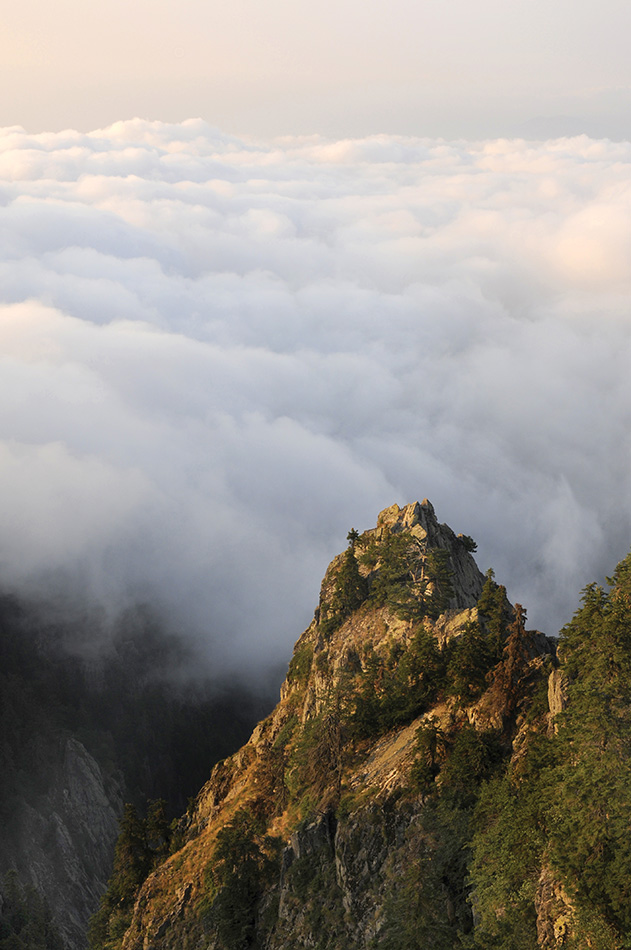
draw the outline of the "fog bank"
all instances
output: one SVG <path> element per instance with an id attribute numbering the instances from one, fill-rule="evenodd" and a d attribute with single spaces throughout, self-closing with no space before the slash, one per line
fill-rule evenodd
<path id="1" fill-rule="evenodd" d="M 177 126 L 136 120 L 91 133 L 26 134 L 18 128 L 1 130 L 0 152 L 0 580 L 16 590 L 64 585 L 113 611 L 142 599 L 162 611 L 172 627 L 198 640 L 213 666 L 251 668 L 286 657 L 316 605 L 320 579 L 330 558 L 344 546 L 347 529 L 371 527 L 381 507 L 430 497 L 441 520 L 477 539 L 480 569 L 493 566 L 512 599 L 528 606 L 530 622 L 553 634 L 575 609 L 581 586 L 610 572 L 631 545 L 631 472 L 629 461 L 631 398 L 631 144 L 576 138 L 538 144 L 524 141 L 446 142 L 387 136 L 336 142 L 309 137 L 264 144 L 237 140 L 195 119 Z"/>

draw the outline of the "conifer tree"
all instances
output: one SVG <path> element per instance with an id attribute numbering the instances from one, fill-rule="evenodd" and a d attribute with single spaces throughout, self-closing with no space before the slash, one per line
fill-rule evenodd
<path id="1" fill-rule="evenodd" d="M 448 645 L 448 655 L 447 674 L 450 693 L 465 703 L 474 701 L 486 688 L 486 678 L 493 663 L 493 656 L 487 639 L 482 632 L 478 623 L 472 622 L 466 625 L 460 637 Z"/>
<path id="2" fill-rule="evenodd" d="M 431 593 L 427 601 L 427 611 L 430 617 L 436 618 L 448 607 L 453 594 L 453 587 L 451 583 L 451 577 L 452 573 L 449 564 L 449 555 L 446 550 L 439 548 L 433 548 L 426 553 L 425 572 L 428 583 L 431 587 Z"/>
<path id="3" fill-rule="evenodd" d="M 477 603 L 479 616 L 488 632 L 490 645 L 497 662 L 501 658 L 506 635 L 506 629 L 510 619 L 508 602 L 505 587 L 496 583 L 493 569 L 489 568 L 486 574 L 486 580 Z"/>
<path id="4" fill-rule="evenodd" d="M 137 891 L 149 872 L 151 862 L 146 837 L 146 829 L 133 804 L 127 803 L 124 807 L 124 812 L 120 822 L 120 831 L 115 850 L 113 874 L 111 884 L 115 890 L 116 896 L 120 903 L 127 903 L 133 901 Z"/>
<path id="5" fill-rule="evenodd" d="M 343 560 L 336 577 L 332 606 L 336 618 L 341 622 L 351 615 L 364 601 L 368 594 L 368 585 L 366 579 L 361 575 L 355 552 L 355 545 L 360 535 L 352 528 L 348 535 L 349 545 L 344 553 Z"/>
<path id="6" fill-rule="evenodd" d="M 515 617 L 508 629 L 506 642 L 504 647 L 502 661 L 494 671 L 492 688 L 498 697 L 500 709 L 504 717 L 509 717 L 515 715 L 520 699 L 523 695 L 523 686 L 530 673 L 529 663 L 531 655 L 531 640 L 529 632 L 525 630 L 526 610 L 519 604 L 515 604 Z"/>
<path id="7" fill-rule="evenodd" d="M 152 864 L 152 852 L 147 842 L 146 823 L 140 818 L 134 805 L 126 802 L 119 826 L 120 830 L 115 849 L 113 870 L 106 893 L 102 898 L 99 910 L 91 919 L 88 937 L 91 950 L 98 950 L 109 946 L 112 937 L 121 937 L 127 927 L 135 898 L 140 887 L 151 870 Z"/>
<path id="8" fill-rule="evenodd" d="M 166 812 L 166 802 L 163 798 L 148 802 L 147 815 L 145 822 L 145 838 L 154 866 L 160 863 L 169 855 L 170 833 L 170 826 Z"/>

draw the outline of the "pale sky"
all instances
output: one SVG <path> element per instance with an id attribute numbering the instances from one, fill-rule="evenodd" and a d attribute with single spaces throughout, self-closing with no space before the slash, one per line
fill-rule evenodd
<path id="1" fill-rule="evenodd" d="M 24 0 L 20 5 L 2 0 L 0 44 L 0 126 L 21 125 L 31 132 L 75 128 L 86 131 L 136 116 L 172 122 L 197 116 L 229 133 L 259 136 L 318 133 L 333 137 L 358 136 L 379 132 L 450 138 L 508 136 L 544 137 L 581 132 L 618 139 L 629 138 L 631 121 L 631 6 L 624 0 L 448 0 L 265 0 L 111 0 L 106 4 L 89 4 L 82 0 Z"/>

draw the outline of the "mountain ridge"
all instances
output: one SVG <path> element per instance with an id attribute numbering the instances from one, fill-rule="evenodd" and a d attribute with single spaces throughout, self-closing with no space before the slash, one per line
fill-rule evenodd
<path id="1" fill-rule="evenodd" d="M 325 574 L 314 619 L 297 642 L 276 709 L 254 729 L 249 741 L 234 755 L 216 765 L 189 812 L 179 823 L 176 852 L 150 874 L 117 924 L 119 937 L 113 939 L 104 904 L 93 946 L 140 950 L 312 947 L 332 948 L 407 947 L 397 932 L 399 881 L 442 848 L 431 843 L 453 834 L 440 810 L 441 788 L 454 789 L 458 820 L 470 822 L 479 784 L 527 743 L 526 704 L 556 665 L 554 642 L 537 631 L 525 631 L 523 609 L 509 605 L 504 588 L 479 572 L 472 555 L 476 543 L 438 523 L 432 505 L 427 501 L 384 509 L 373 529 L 349 532 L 349 547 L 332 561 Z M 453 869 L 431 879 L 436 909 L 425 929 L 446 928 L 455 940 L 473 931 L 474 917 L 466 882 L 467 866 L 456 859 Z M 473 769 L 470 782 L 461 775 Z"/>

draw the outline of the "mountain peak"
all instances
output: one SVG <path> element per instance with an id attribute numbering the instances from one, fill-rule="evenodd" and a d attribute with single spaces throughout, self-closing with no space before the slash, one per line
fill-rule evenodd
<path id="1" fill-rule="evenodd" d="M 529 651 L 528 633 L 517 624 L 503 589 L 480 573 L 472 556 L 476 542 L 439 522 L 428 499 L 401 507 L 395 504 L 381 511 L 374 528 L 348 531 L 348 547 L 334 558 L 325 574 L 314 619 L 297 642 L 277 708 L 255 728 L 244 748 L 217 766 L 177 831 L 181 849 L 148 877 L 129 916 L 121 950 L 174 950 L 183 946 L 207 946 L 219 950 L 321 946 L 334 950 L 365 950 L 379 934 L 386 937 L 385 948 L 418 945 L 398 942 L 398 867 L 416 867 L 419 855 L 426 855 L 423 873 L 431 878 L 441 918 L 449 919 L 453 932 L 473 925 L 466 897 L 466 867 L 459 868 L 448 888 L 444 886 L 439 842 L 434 842 L 433 808 L 425 805 L 450 794 L 463 814 L 473 807 L 480 785 L 490 777 L 497 761 L 509 759 L 528 696 L 547 674 L 553 648 L 546 642 Z M 405 903 L 418 886 L 413 880 Z"/>
<path id="2" fill-rule="evenodd" d="M 366 594 L 371 597 L 373 604 L 380 599 L 379 589 L 398 586 L 400 594 L 405 590 L 410 603 L 416 598 L 416 617 L 475 607 L 484 585 L 484 578 L 472 555 L 478 545 L 466 534 L 456 534 L 449 526 L 438 522 L 433 505 L 426 497 L 422 502 L 412 502 L 401 507 L 396 503 L 381 511 L 377 519 L 376 527 L 367 529 L 354 540 L 349 540 L 365 585 Z M 335 557 L 327 569 L 322 585 L 319 607 L 316 611 L 316 619 L 321 620 L 335 613 L 341 573 L 349 552 L 343 552 Z M 442 565 L 443 597 L 438 597 L 439 580 L 434 575 Z M 409 543 L 405 543 L 403 536 L 407 536 Z"/>
<path id="3" fill-rule="evenodd" d="M 426 497 L 421 503 L 417 502 L 411 503 L 401 507 L 396 503 L 381 511 L 377 519 L 377 527 L 388 527 L 392 530 L 402 530 L 406 528 L 412 528 L 418 525 L 424 527 L 427 520 L 436 523 L 435 509 Z"/>

